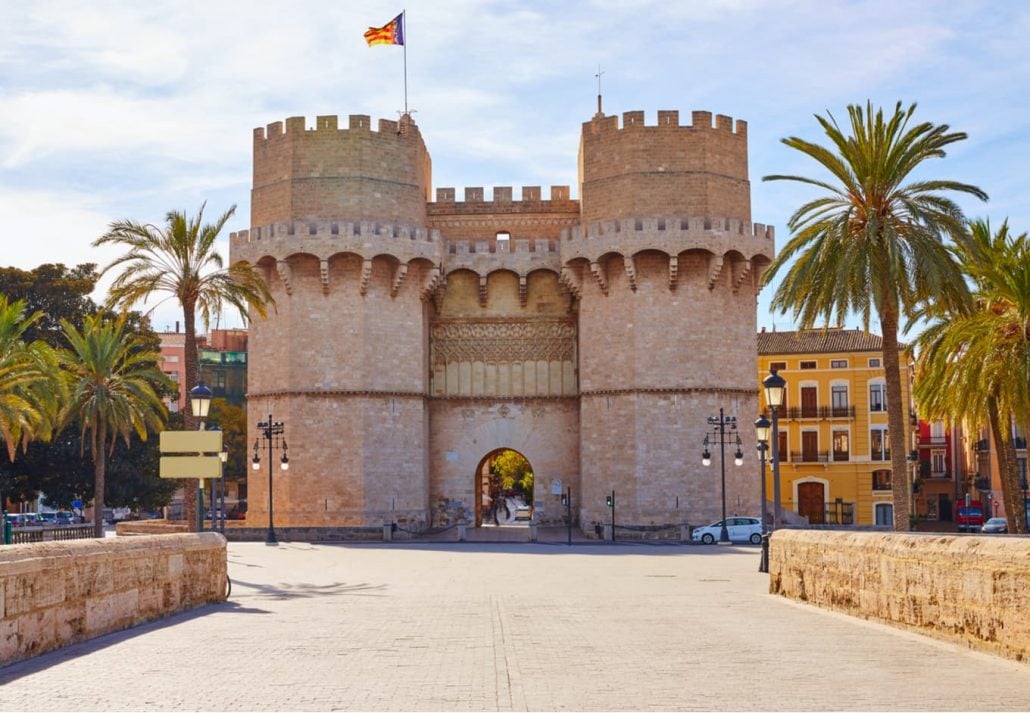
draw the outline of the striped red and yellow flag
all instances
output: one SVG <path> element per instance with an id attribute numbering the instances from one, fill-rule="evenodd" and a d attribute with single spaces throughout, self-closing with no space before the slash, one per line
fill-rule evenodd
<path id="1" fill-rule="evenodd" d="M 378 45 L 404 45 L 403 12 L 381 28 L 371 27 L 363 34 L 369 46 Z"/>

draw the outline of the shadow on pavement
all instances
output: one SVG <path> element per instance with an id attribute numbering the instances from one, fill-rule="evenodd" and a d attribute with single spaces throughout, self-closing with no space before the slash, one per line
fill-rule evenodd
<path id="1" fill-rule="evenodd" d="M 271 613 L 266 610 L 258 608 L 243 606 L 231 601 L 225 601 L 203 606 L 156 620 L 139 624 L 130 628 L 106 634 L 43 653 L 24 661 L 16 662 L 0 668 L 0 689 L 5 684 L 25 676 L 45 670 L 54 665 L 78 658 L 142 635 L 214 613 L 263 614 Z"/>
<path id="2" fill-rule="evenodd" d="M 320 585 L 305 583 L 281 583 L 277 585 L 260 584 L 233 579 L 234 596 L 245 596 L 268 600 L 283 600 L 345 595 L 352 596 L 385 596 L 386 585 L 374 585 L 363 583 L 350 585 L 343 583 L 336 583 Z M 236 588 L 244 588 L 252 591 L 242 592 Z"/>

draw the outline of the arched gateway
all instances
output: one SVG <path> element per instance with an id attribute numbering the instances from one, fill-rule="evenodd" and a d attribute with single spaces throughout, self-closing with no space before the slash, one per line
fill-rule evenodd
<path id="1" fill-rule="evenodd" d="M 608 518 L 604 495 L 617 490 L 620 523 L 644 525 L 710 521 L 719 514 L 720 481 L 699 463 L 707 417 L 722 408 L 746 422 L 757 410 L 755 310 L 760 273 L 773 257 L 773 230 L 751 223 L 745 123 L 700 111 L 681 125 L 678 112 L 662 111 L 655 126 L 646 126 L 642 112 L 596 117 L 582 125 L 579 200 L 572 200 L 568 186 L 523 187 L 518 201 L 509 187 L 496 187 L 489 202 L 482 188 L 437 189 L 431 201 L 431 161 L 411 116 L 395 122 L 354 115 L 342 130 L 335 116 L 318 116 L 312 128 L 299 116 L 255 131 L 251 230 L 231 236 L 231 260 L 261 266 L 278 305 L 273 315 L 252 321 L 248 393 L 251 432 L 259 414 L 274 413 L 290 429 L 290 476 L 274 480 L 277 527 L 341 528 L 399 522 L 412 529 L 474 521 L 482 507 L 473 474 L 487 453 L 510 447 L 530 459 L 539 485 L 560 481 L 573 492 L 577 520 L 588 534 Z M 754 513 L 758 508 L 757 467 L 727 470 L 727 498 Z M 535 521 L 561 523 L 560 495 L 538 485 L 530 504 Z M 264 523 L 267 482 L 255 477 L 248 482 L 252 517 Z"/>

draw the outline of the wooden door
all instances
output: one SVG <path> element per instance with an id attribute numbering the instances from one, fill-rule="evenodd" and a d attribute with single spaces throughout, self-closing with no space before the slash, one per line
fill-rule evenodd
<path id="1" fill-rule="evenodd" d="M 813 386 L 806 386 L 801 388 L 801 417 L 806 418 L 813 418 L 818 416 L 817 388 Z"/>
<path id="2" fill-rule="evenodd" d="M 816 462 L 819 460 L 818 455 L 818 433 L 814 431 L 802 431 L 802 460 L 805 462 Z"/>
<path id="3" fill-rule="evenodd" d="M 821 483 L 800 483 L 798 487 L 798 510 L 799 514 L 808 518 L 810 524 L 822 524 L 825 520 L 825 486 Z"/>

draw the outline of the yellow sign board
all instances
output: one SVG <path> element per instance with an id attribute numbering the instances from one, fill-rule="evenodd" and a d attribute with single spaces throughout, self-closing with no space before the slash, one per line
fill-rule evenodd
<path id="1" fill-rule="evenodd" d="M 219 455 L 222 449 L 222 432 L 215 430 L 210 431 L 165 431 L 160 433 L 160 450 L 163 455 L 160 459 L 160 469 L 159 474 L 161 478 L 191 478 L 208 479 L 221 477 L 221 461 Z"/>
<path id="2" fill-rule="evenodd" d="M 219 456 L 161 456 L 160 461 L 160 470 L 159 474 L 161 478 L 197 478 L 204 479 L 221 477 L 221 462 Z"/>
<path id="3" fill-rule="evenodd" d="M 222 431 L 211 430 L 213 431 L 164 431 L 160 433 L 160 450 L 162 454 L 177 453 L 197 454 L 202 453 L 219 453 L 222 449 Z"/>

